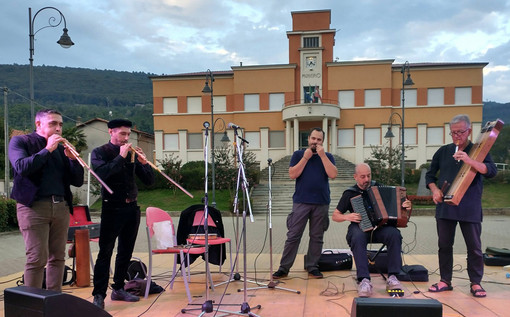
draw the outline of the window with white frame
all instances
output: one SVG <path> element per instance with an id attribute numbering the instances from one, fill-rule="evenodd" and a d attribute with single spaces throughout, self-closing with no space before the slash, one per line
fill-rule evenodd
<path id="1" fill-rule="evenodd" d="M 404 141 L 405 145 L 414 145 L 418 144 L 416 142 L 417 129 L 415 128 L 405 128 L 404 131 L 404 136 L 405 140 Z"/>
<path id="2" fill-rule="evenodd" d="M 472 104 L 472 88 L 470 87 L 459 87 L 455 88 L 455 104 L 458 105 L 468 105 Z"/>
<path id="3" fill-rule="evenodd" d="M 175 151 L 179 149 L 178 134 L 164 134 L 164 140 L 163 138 L 164 146 L 164 150 Z"/>
<path id="4" fill-rule="evenodd" d="M 381 106 L 381 90 L 379 89 L 368 89 L 364 91 L 365 95 L 365 106 L 369 107 L 380 106 Z"/>
<path id="5" fill-rule="evenodd" d="M 344 91 L 340 91 L 338 92 L 338 96 L 339 104 L 341 108 L 353 108 L 355 104 L 354 103 L 354 91 L 352 90 L 346 90 Z"/>
<path id="6" fill-rule="evenodd" d="M 226 112 L 226 96 L 214 96 L 213 103 L 214 101 L 214 113 L 221 112 Z"/>
<path id="7" fill-rule="evenodd" d="M 248 142 L 249 142 L 247 146 L 248 148 L 255 149 L 259 149 L 260 147 L 260 132 L 245 132 L 245 137 Z"/>
<path id="8" fill-rule="evenodd" d="M 168 98 L 163 98 L 163 113 L 166 114 L 174 114 L 178 113 L 178 107 L 177 98 L 175 97 L 166 97 Z"/>
<path id="9" fill-rule="evenodd" d="M 270 93 L 269 96 L 269 110 L 278 111 L 282 110 L 284 103 L 284 93 Z"/>
<path id="10" fill-rule="evenodd" d="M 444 89 L 442 88 L 428 88 L 427 93 L 428 105 L 433 106 L 437 106 L 444 105 Z"/>
<path id="11" fill-rule="evenodd" d="M 281 148 L 285 147 L 285 132 L 283 131 L 269 131 L 269 147 L 272 148 Z"/>
<path id="12" fill-rule="evenodd" d="M 417 90 L 415 89 L 405 89 L 404 98 L 405 96 L 405 106 L 416 106 L 417 104 Z M 400 106 L 402 106 L 402 89 L 401 91 L 401 95 Z"/>
<path id="13" fill-rule="evenodd" d="M 202 98 L 200 97 L 187 97 L 187 113 L 202 113 Z"/>
<path id="14" fill-rule="evenodd" d="M 339 147 L 343 147 L 354 146 L 354 129 L 339 129 L 338 132 L 338 145 Z"/>
<path id="15" fill-rule="evenodd" d="M 202 133 L 188 133 L 187 136 L 187 148 L 190 149 L 201 149 L 203 148 L 203 144 L 202 142 L 203 138 L 202 137 Z"/>
<path id="16" fill-rule="evenodd" d="M 429 127 L 431 128 L 427 128 L 427 144 L 430 145 L 438 145 L 443 144 L 444 128 L 440 127 Z"/>
<path id="17" fill-rule="evenodd" d="M 260 110 L 259 101 L 259 94 L 245 94 L 244 97 L 245 111 L 258 111 Z"/>
<path id="18" fill-rule="evenodd" d="M 380 141 L 381 129 L 377 128 L 367 128 L 369 129 L 364 129 L 364 145 L 376 145 L 374 146 L 380 145 Z"/>

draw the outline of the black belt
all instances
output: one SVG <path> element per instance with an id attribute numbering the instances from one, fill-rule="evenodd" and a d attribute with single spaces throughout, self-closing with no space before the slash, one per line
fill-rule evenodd
<path id="1" fill-rule="evenodd" d="M 38 199 L 41 200 L 49 200 L 53 203 L 57 204 L 65 201 L 65 197 L 60 195 L 50 195 L 52 196 L 48 196 Z"/>

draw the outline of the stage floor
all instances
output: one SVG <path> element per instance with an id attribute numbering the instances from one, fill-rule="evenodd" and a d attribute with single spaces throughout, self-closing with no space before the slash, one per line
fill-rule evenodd
<path id="1" fill-rule="evenodd" d="M 168 283 L 174 255 L 159 255 L 154 257 L 155 263 L 154 271 L 156 283 L 166 289 L 164 293 L 152 295 L 135 303 L 110 301 L 110 290 L 105 301 L 107 312 L 114 316 L 195 316 L 201 313 L 202 304 L 208 299 L 217 304 L 221 303 L 220 309 L 234 313 L 240 311 L 243 304 L 248 306 L 253 314 L 263 316 L 351 316 L 352 303 L 357 294 L 357 286 L 355 282 L 355 267 L 351 270 L 324 272 L 324 279 L 309 279 L 307 273 L 303 268 L 303 255 L 299 254 L 288 277 L 280 280 L 276 288 L 267 287 L 269 276 L 270 254 L 248 254 L 246 263 L 247 271 L 247 291 L 237 291 L 246 287 L 243 280 L 235 280 L 206 292 L 205 281 L 205 266 L 202 259 L 198 259 L 192 266 L 192 274 L 190 288 L 193 299 L 189 304 L 181 277 L 176 278 L 173 289 L 169 289 Z M 509 302 L 510 294 L 510 278 L 505 277 L 507 272 L 502 267 L 486 266 L 482 285 L 489 295 L 485 298 L 474 298 L 469 291 L 469 282 L 467 278 L 465 255 L 455 254 L 453 292 L 431 293 L 427 291 L 428 287 L 439 280 L 437 269 L 437 257 L 433 255 L 404 255 L 404 264 L 421 264 L 429 270 L 429 282 L 402 282 L 405 293 L 403 299 L 435 299 L 443 304 L 443 316 L 510 316 Z M 63 291 L 91 302 L 92 286 L 88 287 L 65 286 Z M 385 288 L 385 282 L 379 274 L 372 274 L 372 282 L 374 286 L 373 298 L 388 298 Z M 0 278 L 2 294 L 4 289 L 14 287 L 21 276 L 20 272 Z M 218 273 L 218 266 L 211 265 L 212 276 L 215 284 L 228 280 L 228 274 Z M 133 254 L 147 264 L 149 259 L 146 253 L 137 252 Z M 276 253 L 273 257 L 273 265 L 276 270 L 281 255 Z M 244 261 L 240 255 L 239 272 L 243 276 Z M 181 309 L 197 309 L 182 314 Z M 228 257 L 222 271 L 228 270 Z M 2 305 L 0 315 L 4 317 L 4 305 Z M 262 285 L 253 283 L 256 278 Z M 212 317 L 215 312 L 204 314 Z M 225 315 L 219 312 L 217 316 Z"/>

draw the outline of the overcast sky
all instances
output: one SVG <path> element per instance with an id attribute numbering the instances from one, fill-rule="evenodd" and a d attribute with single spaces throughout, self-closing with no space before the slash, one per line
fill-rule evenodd
<path id="1" fill-rule="evenodd" d="M 62 27 L 43 29 L 35 35 L 34 65 L 41 65 L 125 71 L 139 71 L 157 74 L 172 74 L 192 72 L 228 70 L 237 65 L 288 64 L 288 43 L 286 32 L 292 29 L 291 11 L 331 9 L 331 28 L 337 30 L 334 57 L 342 61 L 378 59 L 395 59 L 395 63 L 450 62 L 489 62 L 484 71 L 484 101 L 510 102 L 510 0 L 428 0 L 424 1 L 376 0 L 197 0 L 81 0 L 77 1 L 35 0 L 3 0 L 0 9 L 0 25 L 1 35 L 0 64 L 29 64 L 29 27 L 28 8 L 32 7 L 32 15 L 44 7 L 55 6 L 65 15 L 70 36 L 75 44 L 71 49 L 63 49 L 56 43 L 62 32 Z M 59 16 L 54 10 L 46 9 L 36 16 L 34 30 L 47 25 L 50 16 Z"/>

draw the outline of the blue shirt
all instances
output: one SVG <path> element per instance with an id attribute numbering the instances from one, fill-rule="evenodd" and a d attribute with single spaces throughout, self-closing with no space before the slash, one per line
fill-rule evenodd
<path id="1" fill-rule="evenodd" d="M 296 179 L 295 190 L 293 197 L 293 202 L 296 203 L 315 204 L 326 205 L 330 204 L 330 196 L 329 179 L 319 154 L 314 154 L 307 162 L 300 176 Z M 294 152 L 290 162 L 290 167 L 296 165 L 302 158 L 305 150 L 299 150 Z M 326 152 L 328 159 L 335 165 L 335 160 L 331 154 Z"/>

